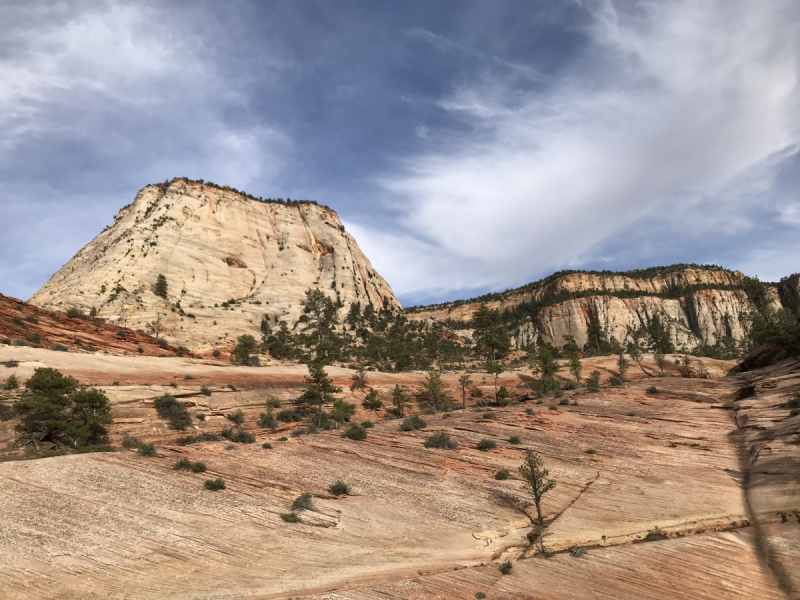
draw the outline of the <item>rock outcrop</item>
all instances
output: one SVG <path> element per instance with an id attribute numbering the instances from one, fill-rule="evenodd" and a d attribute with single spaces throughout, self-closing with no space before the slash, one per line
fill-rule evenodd
<path id="1" fill-rule="evenodd" d="M 657 315 L 669 332 L 675 347 L 690 350 L 703 345 L 712 345 L 726 338 L 740 342 L 747 336 L 747 316 L 752 307 L 742 286 L 746 278 L 742 272 L 721 269 L 688 267 L 684 268 L 666 268 L 661 275 L 640 277 L 623 274 L 574 273 L 551 277 L 539 282 L 487 298 L 485 302 L 488 307 L 502 311 L 512 311 L 524 304 L 533 307 L 534 316 L 518 319 L 513 328 L 515 346 L 524 347 L 535 342 L 539 335 L 546 341 L 561 347 L 571 335 L 580 347 L 587 343 L 589 326 L 599 326 L 612 338 L 624 344 L 630 330 L 646 328 Z M 451 303 L 411 310 L 409 317 L 415 319 L 469 321 L 482 302 L 474 301 Z M 778 289 L 769 287 L 773 306 L 778 309 L 788 299 L 800 296 L 797 279 L 788 278 Z"/>
<path id="2" fill-rule="evenodd" d="M 168 184 L 150 185 L 141 190 L 132 204 L 122 209 L 112 224 L 72 258 L 29 301 L 49 309 L 81 308 L 88 313 L 94 307 L 99 317 L 141 330 L 160 313 L 164 315 L 166 338 L 199 351 L 230 343 L 240 334 L 257 332 L 263 315 L 294 324 L 299 317 L 305 292 L 312 287 L 341 300 L 345 308 L 354 302 L 401 307 L 388 283 L 376 272 L 342 224 L 334 210 L 311 203 L 287 204 L 257 201 L 233 191 L 176 178 Z M 167 280 L 166 298 L 156 295 L 155 288 L 159 274 Z"/>

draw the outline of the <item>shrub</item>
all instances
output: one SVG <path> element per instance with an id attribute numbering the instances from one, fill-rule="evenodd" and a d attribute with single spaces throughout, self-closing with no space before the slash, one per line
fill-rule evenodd
<path id="1" fill-rule="evenodd" d="M 610 385 L 617 387 L 620 387 L 624 385 L 624 382 L 622 378 L 616 376 L 612 376 L 609 380 Z"/>
<path id="2" fill-rule="evenodd" d="M 592 455 L 596 454 L 596 450 L 592 449 L 587 449 L 586 452 L 587 454 Z"/>
<path id="3" fill-rule="evenodd" d="M 488 411 L 483 414 L 483 418 L 486 419 L 495 419 L 496 417 L 496 413 L 491 411 Z"/>
<path id="4" fill-rule="evenodd" d="M 196 443 L 207 442 L 211 441 L 212 442 L 221 441 L 222 438 L 217 434 L 212 432 L 206 432 L 196 435 L 191 435 L 179 438 L 175 441 L 179 445 L 184 446 Z"/>
<path id="5" fill-rule="evenodd" d="M 281 403 L 279 399 L 271 395 L 267 397 L 265 404 L 267 409 L 271 408 L 275 409 L 280 407 Z"/>
<path id="6" fill-rule="evenodd" d="M 193 463 L 187 458 L 182 458 L 177 461 L 174 467 L 175 470 L 191 470 Z"/>
<path id="7" fill-rule="evenodd" d="M 533 416 L 535 415 L 535 411 L 531 408 L 526 408 L 525 410 L 525 414 L 529 416 Z"/>
<path id="8" fill-rule="evenodd" d="M 288 513 L 282 514 L 280 515 L 283 521 L 289 523 L 296 523 L 300 522 L 298 515 L 292 512 L 293 513 Z"/>
<path id="9" fill-rule="evenodd" d="M 579 389 L 580 385 L 577 381 L 571 380 L 567 380 L 561 383 L 561 389 L 566 390 L 574 390 Z"/>
<path id="10" fill-rule="evenodd" d="M 33 324 L 38 324 L 39 322 L 37 318 L 35 316 L 31 315 L 23 319 L 26 321 Z"/>
<path id="11" fill-rule="evenodd" d="M 11 343 L 11 339 L 6 337 L 2 337 L 4 338 L 0 338 L 0 343 L 7 345 L 10 345 Z"/>
<path id="12" fill-rule="evenodd" d="M 205 463 L 201 461 L 196 461 L 198 462 L 194 462 L 191 466 L 191 471 L 195 473 L 201 473 L 206 471 L 207 467 Z"/>
<path id="13" fill-rule="evenodd" d="M 217 478 L 213 480 L 210 479 L 205 481 L 204 486 L 207 489 L 213 491 L 223 490 L 227 488 L 224 481 L 222 478 Z"/>
<path id="14" fill-rule="evenodd" d="M 312 494 L 306 492 L 302 494 L 294 500 L 292 506 L 292 510 L 313 510 Z"/>
<path id="15" fill-rule="evenodd" d="M 5 381 L 2 387 L 6 390 L 13 390 L 19 388 L 19 380 L 15 374 L 11 374 Z"/>
<path id="16" fill-rule="evenodd" d="M 66 312 L 66 316 L 69 318 L 76 319 L 87 320 L 86 314 L 80 309 L 75 307 L 70 307 Z"/>
<path id="17" fill-rule="evenodd" d="M 400 427 L 400 431 L 412 431 L 425 428 L 427 424 L 422 418 L 417 415 L 412 416 L 404 419 Z"/>
<path id="18" fill-rule="evenodd" d="M 53 344 L 50 349 L 53 351 L 66 352 L 68 352 L 68 347 L 62 344 Z"/>
<path id="19" fill-rule="evenodd" d="M 477 592 L 475 595 L 476 600 L 483 600 L 486 598 L 486 594 L 482 592 Z"/>
<path id="20" fill-rule="evenodd" d="M 557 406 L 553 405 L 551 405 L 547 408 L 550 410 L 558 410 Z"/>
<path id="21" fill-rule="evenodd" d="M 195 417 L 201 422 L 206 420 L 206 415 L 203 413 L 196 413 Z"/>
<path id="22" fill-rule="evenodd" d="M 630 417 L 635 417 L 636 415 L 636 413 L 631 411 L 631 412 L 626 413 L 628 414 L 626 415 Z"/>
<path id="23" fill-rule="evenodd" d="M 361 423 L 361 426 L 366 429 L 375 427 L 371 420 L 366 420 Z M 444 415 L 447 416 L 449 415 Z"/>
<path id="24" fill-rule="evenodd" d="M 119 381 L 114 381 L 113 383 L 112 381 L 112 386 L 118 386 L 120 385 Z"/>
<path id="25" fill-rule="evenodd" d="M 592 392 L 596 392 L 600 391 L 600 379 L 601 373 L 597 370 L 593 370 L 587 380 L 587 386 L 588 390 Z"/>
<path id="26" fill-rule="evenodd" d="M 484 438 L 479 441 L 477 448 L 481 451 L 486 451 L 495 449 L 497 445 L 495 441 L 490 439 Z"/>
<path id="27" fill-rule="evenodd" d="M 195 378 L 190 374 L 185 374 L 184 379 L 185 380 L 192 380 Z"/>
<path id="28" fill-rule="evenodd" d="M 281 422 L 287 423 L 300 421 L 303 417 L 303 413 L 295 410 L 284 410 L 279 412 L 276 416 L 277 420 Z"/>
<path id="29" fill-rule="evenodd" d="M 440 431 L 435 433 L 427 438 L 424 443 L 425 448 L 453 449 L 458 449 L 458 443 L 451 438 L 450 435 L 445 432 Z"/>
<path id="30" fill-rule="evenodd" d="M 27 341 L 20 339 L 14 339 L 11 343 L 12 346 L 20 347 L 24 347 L 29 345 Z"/>
<path id="31" fill-rule="evenodd" d="M 308 433 L 307 429 L 303 427 L 299 427 L 294 429 L 293 429 L 290 435 L 293 438 L 295 438 L 305 434 Z"/>
<path id="32" fill-rule="evenodd" d="M 662 531 L 657 525 L 654 529 L 648 532 L 643 541 L 649 542 L 654 541 L 662 541 L 668 539 L 668 535 Z"/>
<path id="33" fill-rule="evenodd" d="M 9 406 L 5 404 L 0 404 L 0 421 L 7 421 L 13 418 L 14 414 L 13 409 Z"/>
<path id="34" fill-rule="evenodd" d="M 41 342 L 41 335 L 38 333 L 31 333 L 26 336 L 26 341 L 27 341 L 33 344 L 39 345 Z"/>
<path id="35" fill-rule="evenodd" d="M 255 437 L 248 432 L 237 429 L 236 431 L 229 427 L 223 429 L 220 433 L 222 437 L 227 439 L 232 442 L 237 443 L 255 443 Z"/>
<path id="36" fill-rule="evenodd" d="M 559 398 L 563 397 L 563 391 L 559 388 L 557 388 L 554 393 L 554 397 Z"/>
<path id="37" fill-rule="evenodd" d="M 565 398 L 561 400 L 560 400 L 558 404 L 564 406 L 569 405 L 569 400 Z"/>
<path id="38" fill-rule="evenodd" d="M 233 412 L 226 415 L 226 418 L 237 426 L 241 426 L 244 422 L 245 416 L 241 409 L 237 409 L 237 410 Z"/>
<path id="39" fill-rule="evenodd" d="M 342 433 L 342 437 L 346 437 L 352 440 L 360 441 L 366 439 L 367 435 L 366 428 L 353 422 L 346 431 Z"/>
<path id="40" fill-rule="evenodd" d="M 510 559 L 500 563 L 499 570 L 502 575 L 507 575 L 511 573 L 513 569 L 513 564 Z"/>
<path id="41" fill-rule="evenodd" d="M 219 357 L 221 354 L 219 350 L 217 349 L 216 349 L 212 352 L 212 356 L 215 357 Z"/>
<path id="42" fill-rule="evenodd" d="M 153 443 L 143 443 L 139 446 L 138 453 L 141 456 L 148 457 L 152 457 L 156 456 L 156 451 L 155 447 Z"/>
<path id="43" fill-rule="evenodd" d="M 273 414 L 271 409 L 266 413 L 261 413 L 259 419 L 259 427 L 263 429 L 269 429 L 274 430 L 278 427 L 278 423 Z"/>
<path id="44" fill-rule="evenodd" d="M 789 417 L 794 417 L 800 415 L 800 408 L 791 409 Z"/>
<path id="45" fill-rule="evenodd" d="M 505 469 L 501 469 L 495 474 L 494 478 L 497 480 L 505 480 L 509 479 L 510 475 L 510 471 L 509 470 L 504 468 Z"/>
<path id="46" fill-rule="evenodd" d="M 656 386 L 649 386 L 646 390 L 647 393 L 650 394 L 657 394 L 660 392 L 659 391 Z"/>
<path id="47" fill-rule="evenodd" d="M 135 448 L 139 448 L 142 442 L 137 438 L 133 436 L 126 434 L 123 438 L 122 443 L 122 447 L 130 449 Z"/>
<path id="48" fill-rule="evenodd" d="M 183 431 L 191 424 L 191 416 L 185 406 L 175 398 L 168 394 L 155 399 L 154 406 L 160 418 L 168 420 L 171 429 Z"/>
<path id="49" fill-rule="evenodd" d="M 289 440 L 288 439 L 286 436 L 282 436 L 278 438 L 278 441 L 284 442 Z"/>
<path id="50" fill-rule="evenodd" d="M 517 445 L 521 444 L 521 440 L 520 436 L 516 435 L 513 435 L 509 437 L 509 443 L 513 445 Z"/>
<path id="51" fill-rule="evenodd" d="M 163 348 L 167 348 L 169 344 L 168 345 L 168 341 L 164 338 L 159 337 L 158 339 L 157 337 L 157 343 L 159 347 Z"/>
<path id="52" fill-rule="evenodd" d="M 272 444 L 268 442 L 264 442 L 262 445 L 262 448 L 267 449 L 272 449 Z"/>
<path id="53" fill-rule="evenodd" d="M 349 495 L 351 491 L 349 485 L 340 480 L 338 480 L 328 487 L 328 492 L 335 496 Z"/>

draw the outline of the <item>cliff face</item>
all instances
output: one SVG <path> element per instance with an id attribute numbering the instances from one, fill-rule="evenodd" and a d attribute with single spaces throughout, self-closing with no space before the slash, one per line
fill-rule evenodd
<path id="1" fill-rule="evenodd" d="M 586 273 L 575 273 L 563 276 L 539 286 L 532 286 L 503 293 L 500 298 L 486 301 L 488 307 L 502 311 L 514 308 L 525 302 L 539 301 L 547 296 L 565 292 L 580 292 L 595 291 L 599 294 L 625 292 L 636 292 L 656 295 L 664 293 L 671 289 L 700 285 L 725 287 L 739 284 L 745 277 L 743 273 L 736 271 L 696 269 L 688 268 L 671 272 L 661 276 L 640 278 L 617 274 L 605 275 Z M 408 315 L 413 319 L 426 319 L 434 317 L 438 320 L 451 319 L 457 321 L 469 321 L 482 302 L 477 301 L 462 303 L 448 303 L 421 308 Z"/>
<path id="2" fill-rule="evenodd" d="M 740 342 L 747 335 L 741 317 L 747 312 L 748 302 L 745 293 L 740 290 L 702 290 L 676 300 L 656 297 L 620 298 L 609 296 L 592 296 L 570 300 L 547 307 L 540 312 L 541 332 L 544 339 L 559 346 L 565 344 L 567 335 L 572 335 L 580 347 L 587 343 L 589 326 L 596 323 L 608 332 L 608 336 L 624 343 L 628 330 L 646 327 L 657 314 L 667 329 L 676 348 L 692 349 L 700 345 L 712 345 L 727 335 Z M 533 342 L 539 332 L 529 320 L 518 328 L 515 338 L 518 345 L 523 346 Z"/>
<path id="3" fill-rule="evenodd" d="M 141 329 L 159 313 L 166 314 L 166 337 L 195 349 L 230 343 L 236 336 L 257 331 L 263 315 L 293 323 L 298 319 L 306 289 L 317 288 L 348 305 L 355 302 L 401 307 L 387 282 L 377 273 L 331 209 L 311 204 L 287 205 L 254 201 L 235 192 L 177 179 L 169 184 L 148 186 L 141 190 L 132 204 L 120 211 L 114 223 L 74 256 L 29 301 L 46 308 L 79 307 L 88 312 L 94 306 L 100 317 Z M 166 300 L 153 293 L 159 274 L 165 275 L 168 287 Z M 221 306 L 232 299 L 235 304 Z"/>
<path id="4" fill-rule="evenodd" d="M 561 347 L 571 335 L 580 347 L 587 343 L 589 325 L 599 325 L 613 338 L 624 344 L 629 330 L 646 327 L 657 314 L 668 331 L 676 348 L 692 349 L 701 345 L 712 345 L 726 336 L 740 342 L 746 335 L 746 314 L 751 310 L 745 292 L 740 289 L 728 289 L 742 283 L 745 274 L 718 269 L 700 269 L 686 268 L 651 277 L 634 277 L 623 274 L 602 275 L 598 274 L 574 273 L 505 293 L 487 302 L 487 306 L 501 310 L 514 308 L 525 302 L 542 301 L 561 293 L 587 293 L 582 297 L 556 302 L 540 309 L 536 323 L 531 319 L 522 322 L 513 331 L 515 344 L 520 348 L 533 343 L 540 333 L 545 341 Z M 408 315 L 413 319 L 469 321 L 481 302 L 443 304 L 418 310 Z M 783 298 L 800 297 L 796 280 L 790 278 L 778 290 L 772 287 L 772 303 L 778 309 Z M 671 291 L 693 286 L 711 286 L 676 298 L 658 297 Z M 617 297 L 612 294 L 631 294 L 649 294 L 635 297 Z"/>

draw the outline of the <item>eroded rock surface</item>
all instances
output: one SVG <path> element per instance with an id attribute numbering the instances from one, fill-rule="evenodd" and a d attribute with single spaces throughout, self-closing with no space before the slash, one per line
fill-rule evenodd
<path id="1" fill-rule="evenodd" d="M 124 319 L 129 327 L 142 329 L 160 313 L 166 314 L 166 338 L 198 351 L 229 343 L 243 333 L 257 333 L 263 315 L 295 324 L 306 289 L 319 289 L 347 305 L 354 302 L 399 308 L 399 303 L 387 282 L 377 273 L 333 210 L 312 204 L 288 205 L 255 201 L 235 192 L 178 179 L 167 184 L 147 186 L 138 193 L 134 202 L 120 211 L 113 223 L 62 267 L 29 301 L 45 308 L 63 310 L 74 305 L 88 312 L 94 306 L 101 317 L 116 323 Z M 155 295 L 155 287 L 159 274 L 167 279 L 166 299 Z M 232 299 L 235 304 L 222 306 Z"/>

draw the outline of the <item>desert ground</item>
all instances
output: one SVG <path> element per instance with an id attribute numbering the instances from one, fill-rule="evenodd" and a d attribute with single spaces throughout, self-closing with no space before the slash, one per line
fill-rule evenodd
<path id="1" fill-rule="evenodd" d="M 276 431 L 257 427 L 267 396 L 276 396 L 287 409 L 303 387 L 306 366 L 291 364 L 244 368 L 197 358 L 107 355 L 0 346 L 0 381 L 14 373 L 24 382 L 36 367 L 47 366 L 104 390 L 112 402 L 111 444 L 119 448 L 125 434 L 156 444 L 156 457 L 145 457 L 132 450 L 33 458 L 13 449 L 17 419 L 0 423 L 0 594 L 3 598 L 224 599 L 289 598 L 342 599 L 486 599 L 657 598 L 798 598 L 800 587 L 800 419 L 788 417 L 787 400 L 800 390 L 800 361 L 786 361 L 760 371 L 729 373 L 736 363 L 703 359 L 710 378 L 686 378 L 672 356 L 664 377 L 646 377 L 634 362 L 624 387 L 604 383 L 615 370 L 614 357 L 583 359 L 583 374 L 598 368 L 604 381 L 601 392 L 565 391 L 563 398 L 526 399 L 526 369 L 504 373 L 499 380 L 516 398 L 508 407 L 477 406 L 479 398 L 469 397 L 466 410 L 423 415 L 428 427 L 410 432 L 399 431 L 400 421 L 360 407 L 365 391 L 351 389 L 353 370 L 327 367 L 343 397 L 359 406 L 355 421 L 371 420 L 375 424 L 363 442 L 343 438 L 340 430 L 290 436 L 302 423 L 281 424 Z M 517 470 L 525 448 L 539 452 L 557 485 L 544 499 L 547 557 L 527 540 L 537 512 Z M 176 439 L 191 433 L 219 431 L 228 423 L 225 415 L 238 408 L 245 413 L 244 429 L 255 435 L 256 443 L 206 442 L 180 446 Z M 153 400 L 168 392 L 207 417 L 185 432 L 172 431 L 155 413 Z M 377 390 L 386 407 L 395 384 L 417 391 L 424 373 L 367 373 L 367 385 Z M 436 431 L 446 431 L 460 444 L 457 450 L 425 449 L 424 439 Z M 299 510 L 300 523 L 283 522 L 294 499 L 306 491 L 313 495 L 313 510 Z M 207 463 L 206 474 L 174 470 L 180 457 Z M 470 374 L 485 399 L 493 396 L 494 380 L 478 372 Z M 442 375 L 456 408 L 462 403 L 455 372 Z M 338 479 L 350 485 L 350 495 L 333 496 L 327 488 Z M 223 477 L 226 490 L 208 491 L 205 479 Z M 480 451 L 476 446 L 484 437 L 498 442 L 494 450 Z M 511 559 L 513 570 L 504 576 L 497 567 Z M 1 400 L 11 403 L 20 391 L 4 392 Z M 503 467 L 511 472 L 507 481 L 493 477 Z M 656 373 L 658 369 L 647 356 L 644 365 Z"/>

